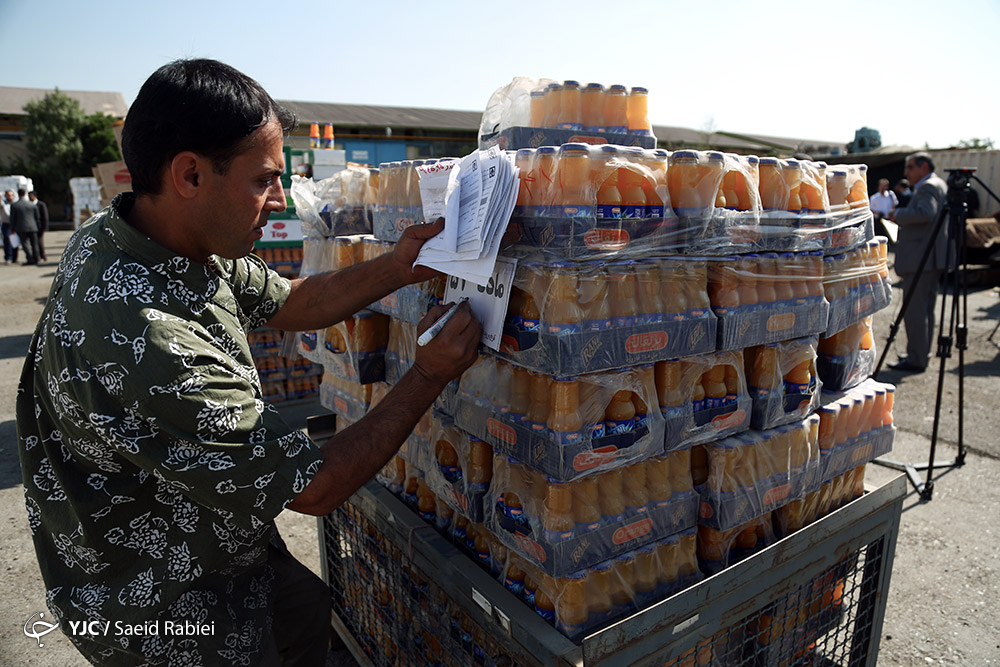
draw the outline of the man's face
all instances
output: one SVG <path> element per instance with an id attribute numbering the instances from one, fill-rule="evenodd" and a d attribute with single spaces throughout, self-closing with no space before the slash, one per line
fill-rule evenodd
<path id="1" fill-rule="evenodd" d="M 37 196 L 33 193 L 29 193 L 28 197 L 30 201 L 34 202 L 37 201 Z"/>
<path id="2" fill-rule="evenodd" d="M 889 185 L 888 181 L 884 180 L 880 180 L 878 186 L 879 192 L 884 194 L 889 189 Z"/>
<path id="3" fill-rule="evenodd" d="M 15 196 L 13 191 L 8 189 L 5 193 L 5 198 L 8 203 L 12 203 L 15 199 Z"/>
<path id="4" fill-rule="evenodd" d="M 916 183 L 929 173 L 929 164 L 918 165 L 916 161 L 912 159 L 907 159 L 904 168 L 904 176 L 910 183 L 914 184 Z"/>
<path id="5" fill-rule="evenodd" d="M 201 234 L 200 245 L 206 256 L 212 254 L 231 259 L 245 256 L 251 252 L 255 241 L 261 238 L 270 213 L 286 210 L 286 203 L 280 177 L 284 170 L 283 137 L 281 128 L 277 120 L 273 120 L 255 132 L 250 147 L 233 159 L 226 174 L 220 175 L 211 170 L 204 176 L 207 199 L 206 214 L 202 219 L 203 225 L 197 232 Z"/>

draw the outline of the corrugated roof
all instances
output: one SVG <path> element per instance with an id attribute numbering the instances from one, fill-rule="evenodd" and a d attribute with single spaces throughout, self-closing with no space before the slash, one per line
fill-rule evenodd
<path id="1" fill-rule="evenodd" d="M 283 100 L 279 102 L 295 113 L 301 123 L 331 123 L 335 126 L 361 126 L 422 128 L 435 129 L 478 131 L 482 112 L 421 108 L 292 101 Z"/>
<path id="2" fill-rule="evenodd" d="M 78 101 L 86 114 L 101 113 L 123 119 L 129 108 L 120 92 L 78 91 L 64 90 L 60 89 L 60 92 Z M 15 115 L 24 115 L 24 106 L 29 102 L 41 100 L 46 94 L 54 91 L 47 89 L 4 87 L 0 86 L 0 114 Z"/>

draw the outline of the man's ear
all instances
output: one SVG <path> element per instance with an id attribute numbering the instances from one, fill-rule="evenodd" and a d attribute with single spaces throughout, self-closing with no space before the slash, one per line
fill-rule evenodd
<path id="1" fill-rule="evenodd" d="M 202 156 L 190 151 L 184 151 L 174 156 L 170 163 L 168 173 L 168 183 L 182 198 L 193 199 L 204 184 L 204 170 L 210 167 L 206 159 Z"/>

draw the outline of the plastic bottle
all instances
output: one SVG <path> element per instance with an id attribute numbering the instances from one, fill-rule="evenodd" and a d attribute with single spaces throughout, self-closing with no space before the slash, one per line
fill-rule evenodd
<path id="1" fill-rule="evenodd" d="M 585 265 L 578 275 L 579 301 L 583 315 L 583 330 L 590 332 L 596 332 L 608 330 L 612 325 L 612 317 L 610 301 L 608 295 L 606 273 L 599 263 Z"/>
<path id="2" fill-rule="evenodd" d="M 552 577 L 542 573 L 535 590 L 534 601 L 534 607 L 537 614 L 550 623 L 554 624 L 556 620 L 555 605 L 551 596 L 555 594 L 555 582 Z"/>
<path id="3" fill-rule="evenodd" d="M 617 611 L 624 611 L 635 607 L 635 555 L 630 552 L 616 557 L 612 566 L 619 584 L 612 593 L 612 601 Z"/>
<path id="4" fill-rule="evenodd" d="M 321 149 L 321 144 L 319 127 L 319 123 L 311 123 L 309 136 L 310 138 L 309 143 L 310 149 Z"/>
<path id="5" fill-rule="evenodd" d="M 584 571 L 579 571 L 560 579 L 559 582 L 562 586 L 556 605 L 557 628 L 569 637 L 576 637 L 581 634 L 586 626 L 589 615 Z"/>
<path id="6" fill-rule="evenodd" d="M 765 157 L 760 159 L 759 166 L 759 192 L 763 211 L 774 211 L 785 210 L 788 205 L 788 191 L 782 173 L 780 161 L 776 158 Z"/>
<path id="7" fill-rule="evenodd" d="M 782 176 L 788 195 L 788 201 L 785 209 L 796 214 L 801 213 L 803 206 L 800 194 L 802 179 L 802 170 L 798 160 L 788 159 L 782 165 Z"/>
<path id="8" fill-rule="evenodd" d="M 739 307 L 740 303 L 739 296 L 739 282 L 737 274 L 735 261 L 714 261 L 708 264 L 708 283 L 710 299 L 714 308 L 721 309 L 733 309 Z"/>
<path id="9" fill-rule="evenodd" d="M 790 283 L 793 299 L 804 299 L 809 296 L 808 279 L 808 273 L 809 269 L 808 260 L 808 255 L 805 253 L 786 253 L 790 256 L 786 260 L 785 272 Z M 786 257 L 783 253 L 782 258 Z"/>
<path id="10" fill-rule="evenodd" d="M 646 217 L 646 207 L 647 203 L 643 185 L 644 177 L 640 170 L 641 164 L 642 150 L 638 148 L 628 148 L 621 151 L 635 170 L 624 167 L 618 169 L 618 188 L 621 194 L 623 219 L 642 219 Z"/>
<path id="11" fill-rule="evenodd" d="M 763 304 L 776 302 L 777 298 L 775 287 L 775 283 L 777 274 L 777 255 L 774 253 L 764 253 L 759 256 L 758 262 L 757 291 L 759 302 Z"/>
<path id="12" fill-rule="evenodd" d="M 638 310 L 637 290 L 635 275 L 632 269 L 632 262 L 622 262 L 607 266 L 613 327 L 620 329 L 626 329 L 635 326 Z"/>
<path id="13" fill-rule="evenodd" d="M 558 127 L 561 129 L 576 130 L 580 130 L 583 128 L 581 91 L 579 82 L 572 80 L 565 80 L 563 84 L 561 96 Z"/>
<path id="14" fill-rule="evenodd" d="M 702 375 L 702 384 L 705 394 L 705 405 L 706 409 L 713 409 L 725 406 L 727 390 L 725 382 L 725 373 L 726 365 L 719 364 L 712 367 Z"/>
<path id="15" fill-rule="evenodd" d="M 599 501 L 603 525 L 613 525 L 621 522 L 625 515 L 625 502 L 623 481 L 621 469 L 616 468 L 597 475 L 597 480 L 599 492 Z"/>
<path id="16" fill-rule="evenodd" d="M 579 381 L 574 377 L 554 377 L 552 387 L 553 396 L 552 406 L 547 423 L 548 428 L 556 442 L 562 445 L 580 442 L 583 435 L 582 429 L 583 425 L 580 407 Z"/>
<path id="17" fill-rule="evenodd" d="M 838 211 L 848 208 L 848 196 L 849 190 L 847 178 L 847 171 L 843 169 L 828 170 L 827 187 L 831 211 Z"/>
<path id="18" fill-rule="evenodd" d="M 444 439 L 439 439 L 435 446 L 435 456 L 440 469 L 445 479 L 452 483 L 460 481 L 463 476 L 462 468 L 459 466 L 458 455 L 455 449 L 450 442 Z"/>
<path id="19" fill-rule="evenodd" d="M 562 96 L 562 86 L 557 83 L 550 83 L 546 89 L 543 104 L 543 108 L 544 112 L 542 122 L 542 127 L 549 128 L 557 128 L 560 116 Z"/>
<path id="20" fill-rule="evenodd" d="M 697 152 L 683 150 L 673 152 L 669 158 L 669 166 L 667 172 L 667 180 L 670 199 L 675 213 L 679 216 L 688 216 L 701 212 L 709 203 L 703 200 L 698 188 L 699 172 L 699 156 Z"/>
<path id="21" fill-rule="evenodd" d="M 632 87 L 629 95 L 627 99 L 626 110 L 626 114 L 628 126 L 628 133 L 637 135 L 646 136 L 651 135 L 651 129 L 648 117 L 648 89 L 641 87 Z"/>
<path id="22" fill-rule="evenodd" d="M 611 619 L 613 607 L 611 596 L 612 587 L 611 579 L 613 575 L 610 562 L 604 561 L 593 566 L 589 571 L 586 582 L 587 605 L 591 619 L 594 625 L 599 625 Z"/>
<path id="23" fill-rule="evenodd" d="M 520 598 L 523 594 L 525 579 L 525 572 L 522 566 L 521 559 L 512 552 L 509 556 L 504 577 L 503 586 Z"/>
<path id="24" fill-rule="evenodd" d="M 575 534 L 579 535 L 596 530 L 600 527 L 601 515 L 599 492 L 597 477 L 592 476 L 579 479 L 571 483 L 572 489 L 572 503 L 575 526 Z"/>
<path id="25" fill-rule="evenodd" d="M 664 311 L 672 321 L 685 318 L 688 307 L 684 294 L 680 287 L 680 280 L 683 276 L 679 269 L 680 261 L 663 259 L 659 261 L 660 266 L 661 284 L 660 292 L 664 307 Z"/>
<path id="26" fill-rule="evenodd" d="M 645 468 L 645 479 L 648 504 L 651 509 L 663 507 L 669 504 L 672 493 L 671 482 L 671 471 L 670 460 L 668 455 L 649 457 L 643 464 Z"/>
<path id="27" fill-rule="evenodd" d="M 874 400 L 871 415 L 871 420 L 869 424 L 869 430 L 876 431 L 882 428 L 883 424 L 883 416 L 885 409 L 885 404 L 887 392 L 884 386 L 877 384 L 874 388 Z"/>
<path id="28" fill-rule="evenodd" d="M 433 493 L 422 478 L 418 478 L 416 494 L 417 496 L 417 512 L 422 520 L 434 523 L 436 516 L 436 511 L 437 499 Z"/>
<path id="29" fill-rule="evenodd" d="M 693 467 L 692 458 L 692 449 L 688 448 L 671 452 L 665 456 L 669 459 L 670 469 L 670 484 L 672 495 L 689 493 L 693 488 L 693 484 L 692 471 Z"/>
<path id="30" fill-rule="evenodd" d="M 546 216 L 552 214 L 551 207 L 556 205 L 561 197 L 556 179 L 556 168 L 557 148 L 550 146 L 542 146 L 537 149 L 536 156 L 538 170 L 536 179 L 537 185 L 535 197 L 536 216 Z"/>
<path id="31" fill-rule="evenodd" d="M 738 284 L 737 289 L 741 307 L 747 311 L 753 310 L 761 300 L 757 290 L 759 267 L 758 262 L 759 256 L 753 253 L 740 256 L 735 261 Z"/>
<path id="32" fill-rule="evenodd" d="M 635 421 L 636 429 L 647 426 L 649 418 L 649 408 L 645 399 L 646 394 L 651 396 L 655 388 L 655 375 L 654 364 L 643 364 L 635 368 L 639 380 L 640 392 L 631 391 L 631 399 L 635 412 Z"/>
<path id="33" fill-rule="evenodd" d="M 667 182 L 668 154 L 666 150 L 658 149 L 644 152 L 644 162 L 650 172 L 650 177 L 643 178 L 643 188 L 646 199 L 646 216 L 653 224 L 657 224 L 664 218 L 665 208 L 663 197 L 667 192 Z"/>
<path id="34" fill-rule="evenodd" d="M 813 380 L 811 370 L 812 361 L 809 358 L 793 366 L 783 377 L 784 383 L 784 393 L 788 395 L 793 395 L 806 394 L 810 393 Z"/>
<path id="35" fill-rule="evenodd" d="M 575 525 L 572 503 L 572 486 L 567 483 L 561 483 L 551 478 L 546 478 L 547 485 L 542 516 L 542 522 L 546 541 L 555 544 L 573 538 Z"/>
<path id="36" fill-rule="evenodd" d="M 773 390 L 777 388 L 778 353 L 779 349 L 777 344 L 767 344 L 754 348 L 753 360 L 747 377 L 750 390 L 755 399 L 767 400 Z"/>
<path id="37" fill-rule="evenodd" d="M 724 381 L 726 389 L 725 405 L 735 405 L 738 403 L 740 392 L 739 380 L 740 370 L 735 366 L 726 364 L 724 367 Z"/>
<path id="38" fill-rule="evenodd" d="M 518 320 L 522 330 L 526 332 L 539 332 L 541 329 L 541 315 L 536 302 L 534 296 L 531 292 L 524 292 Z"/>
<path id="39" fill-rule="evenodd" d="M 479 564 L 488 571 L 492 569 L 490 548 L 489 539 L 489 534 L 484 527 L 481 526 L 475 530 L 475 534 L 473 542 L 473 546 L 475 557 Z"/>
<path id="40" fill-rule="evenodd" d="M 807 164 L 810 168 L 806 169 L 807 163 L 804 163 L 803 176 L 800 189 L 800 197 L 803 211 L 813 214 L 819 214 L 827 211 L 823 196 L 826 188 L 826 173 L 827 165 L 822 162 Z"/>
<path id="41" fill-rule="evenodd" d="M 703 186 L 709 190 L 709 193 L 714 193 L 714 199 L 710 194 L 709 199 L 717 209 L 723 209 L 727 208 L 727 202 L 725 195 L 723 186 L 725 166 L 725 157 L 723 153 L 714 151 L 708 153 L 704 172 L 702 178 Z"/>
<path id="42" fill-rule="evenodd" d="M 618 147 L 610 145 L 602 145 L 595 153 L 595 158 L 591 161 L 593 186 L 596 193 L 596 204 L 595 217 L 601 220 L 619 220 L 622 216 L 622 199 L 618 184 L 617 169 L 609 165 L 610 161 L 616 159 L 618 154 Z"/>
<path id="43" fill-rule="evenodd" d="M 522 367 L 516 366 L 512 366 L 510 410 L 513 419 L 517 422 L 523 422 L 526 418 L 531 403 L 530 378 L 528 370 Z"/>
<path id="44" fill-rule="evenodd" d="M 472 487 L 473 492 L 485 492 L 492 479 L 493 453 L 491 445 L 471 435 L 468 438 L 470 451 L 467 480 Z"/>
<path id="45" fill-rule="evenodd" d="M 583 90 L 581 94 L 581 112 L 582 116 L 583 130 L 589 132 L 604 132 L 603 125 L 604 89 L 603 85 L 596 83 L 589 83 Z"/>
<path id="46" fill-rule="evenodd" d="M 559 203 L 563 208 L 562 214 L 568 217 L 578 215 L 587 215 L 593 208 L 595 194 L 589 189 L 590 175 L 590 163 L 589 150 L 586 144 L 573 143 L 562 145 L 558 152 L 558 163 L 557 170 L 560 194 Z"/>
<path id="47" fill-rule="evenodd" d="M 793 275 L 794 265 L 792 253 L 781 253 L 777 259 L 774 286 L 777 301 L 789 301 L 793 299 L 795 295 L 792 284 L 794 281 Z"/>
<path id="48" fill-rule="evenodd" d="M 627 112 L 628 96 L 627 89 L 621 85 L 612 85 L 606 90 L 604 101 L 604 119 L 603 126 L 606 133 L 626 133 L 628 129 L 628 119 Z"/>
<path id="49" fill-rule="evenodd" d="M 519 149 L 515 156 L 515 165 L 520 169 L 519 176 L 519 187 L 516 205 L 519 209 L 522 215 L 529 215 L 534 205 L 534 196 L 535 180 L 533 171 L 534 163 L 534 155 L 535 151 L 532 149 Z"/>
<path id="50" fill-rule="evenodd" d="M 696 376 L 692 391 L 692 408 L 693 412 L 699 412 L 706 409 L 706 396 L 702 380 L 703 375 Z"/>
<path id="51" fill-rule="evenodd" d="M 681 384 L 683 369 L 681 362 L 672 360 L 656 362 L 654 373 L 658 399 L 661 412 L 666 413 L 672 408 L 678 408 L 684 404 L 685 398 L 681 389 Z"/>
<path id="52" fill-rule="evenodd" d="M 823 252 L 822 250 L 808 252 L 808 265 L 809 269 L 806 283 L 810 297 L 820 297 L 824 296 L 823 283 L 822 284 L 824 266 L 823 261 Z"/>
<path id="53" fill-rule="evenodd" d="M 662 280 L 658 263 L 653 260 L 640 260 L 635 263 L 634 267 L 638 289 L 638 310 L 636 323 L 640 325 L 649 324 L 658 324 L 664 320 L 664 307 L 660 297 L 660 288 Z"/>
<path id="54" fill-rule="evenodd" d="M 532 429 L 537 432 L 544 432 L 546 428 L 549 414 L 550 387 L 552 380 L 551 376 L 529 371 L 530 379 L 530 403 L 527 416 L 527 420 Z"/>
<path id="55" fill-rule="evenodd" d="M 707 290 L 707 260 L 689 258 L 682 261 L 682 266 L 686 267 L 685 297 L 688 304 L 688 314 L 693 317 L 700 317 L 711 308 Z"/>
<path id="56" fill-rule="evenodd" d="M 658 579 L 661 585 L 671 587 L 677 582 L 679 577 L 678 568 L 678 547 L 676 539 L 664 539 L 656 543 L 656 554 L 659 565 L 659 572 Z"/>
<path id="57" fill-rule="evenodd" d="M 605 437 L 604 412 L 605 405 L 600 397 L 605 391 L 603 387 L 583 379 L 580 383 L 580 399 L 584 433 L 589 433 L 592 441 Z M 592 442 L 592 446 L 597 447 L 597 442 Z"/>
<path id="58" fill-rule="evenodd" d="M 615 393 L 605 411 L 605 434 L 610 435 L 615 435 L 633 432 L 635 427 L 635 409 L 631 399 L 631 390 L 620 390 Z"/>
<path id="59" fill-rule="evenodd" d="M 641 461 L 622 468 L 622 477 L 624 486 L 626 513 L 633 515 L 642 514 L 648 510 L 649 498 L 646 486 L 646 463 Z"/>
<path id="60" fill-rule="evenodd" d="M 583 320 L 583 312 L 579 304 L 577 273 L 569 262 L 554 262 L 550 264 L 551 284 L 543 304 L 543 310 L 542 317 L 545 329 L 549 334 L 562 335 L 574 334 L 580 331 Z"/>
<path id="61" fill-rule="evenodd" d="M 525 571 L 523 587 L 523 593 L 522 597 L 526 604 L 530 607 L 534 608 L 535 604 L 535 595 L 538 587 L 537 582 L 529 571 Z"/>
<path id="62" fill-rule="evenodd" d="M 543 127 L 543 123 L 545 111 L 545 89 L 531 90 L 529 105 L 529 126 L 536 128 Z"/>
<path id="63" fill-rule="evenodd" d="M 869 208 L 869 201 L 867 183 L 867 165 L 862 164 L 856 166 L 856 178 L 850 187 L 847 197 L 848 205 L 852 208 Z"/>

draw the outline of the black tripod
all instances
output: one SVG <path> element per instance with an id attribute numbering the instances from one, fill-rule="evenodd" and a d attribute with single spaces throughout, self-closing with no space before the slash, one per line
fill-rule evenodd
<path id="1" fill-rule="evenodd" d="M 932 499 L 934 469 L 964 466 L 966 453 L 964 442 L 964 389 L 965 351 L 968 347 L 967 308 L 967 259 L 966 236 L 967 203 L 972 179 L 979 183 L 996 201 L 1000 200 L 974 173 L 974 168 L 949 169 L 947 198 L 938 215 L 933 231 L 926 244 L 911 286 L 909 286 L 900 310 L 890 329 L 888 338 L 873 374 L 876 379 L 900 326 L 931 253 L 947 218 L 947 260 L 945 279 L 950 286 L 950 304 L 948 288 L 942 294 L 936 356 L 940 358 L 937 385 L 934 418 L 929 457 L 926 463 L 909 464 L 882 458 L 876 459 L 874 463 L 905 472 L 923 500 Z M 943 389 L 947 359 L 951 357 L 953 345 L 958 349 L 958 454 L 954 460 L 935 464 L 935 455 L 939 429 Z M 927 470 L 926 480 L 921 483 L 917 470 Z M 946 312 L 949 315 L 946 329 Z"/>

